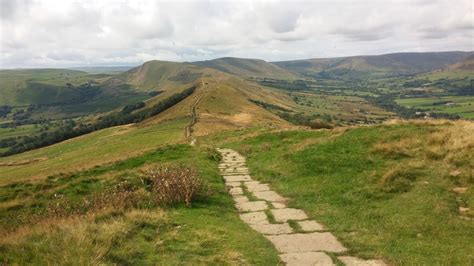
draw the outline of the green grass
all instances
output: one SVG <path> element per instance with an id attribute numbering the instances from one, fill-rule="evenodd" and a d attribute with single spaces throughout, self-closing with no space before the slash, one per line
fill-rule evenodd
<path id="1" fill-rule="evenodd" d="M 388 126 L 384 125 L 350 129 L 343 131 L 292 131 L 277 133 L 266 133 L 255 136 L 242 136 L 240 140 L 234 140 L 229 144 L 222 135 L 217 138 L 207 137 L 207 142 L 236 149 L 247 156 L 247 163 L 255 179 L 270 183 L 274 189 L 290 199 L 289 206 L 304 209 L 313 218 L 321 222 L 347 246 L 352 254 L 366 258 L 380 257 L 398 265 L 472 265 L 474 250 L 471 244 L 474 234 L 472 220 L 462 219 L 457 208 L 466 204 L 472 208 L 474 196 L 472 189 L 472 145 L 467 143 L 462 149 L 449 151 L 453 146 L 450 136 L 464 138 L 469 129 L 462 126 L 410 124 Z M 458 186 L 467 186 L 471 191 L 463 195 L 457 195 L 450 190 Z M 456 169 L 463 173 L 459 176 L 452 176 L 448 173 Z M 378 146 L 381 152 L 373 151 Z M 459 139 L 460 143 L 467 141 Z"/>
<path id="2" fill-rule="evenodd" d="M 165 144 L 176 143 L 184 139 L 184 128 L 188 121 L 187 116 L 179 119 L 169 121 L 156 125 L 147 126 L 127 125 L 114 127 L 101 130 L 82 136 L 78 137 L 53 145 L 12 156 L 0 158 L 0 170 L 2 174 L 0 178 L 0 185 L 15 180 L 20 181 L 34 179 L 41 179 L 56 173 L 74 171 L 85 168 L 130 157 Z M 11 166 L 7 164 L 20 164 Z"/>
<path id="3" fill-rule="evenodd" d="M 401 105 L 405 107 L 415 108 L 427 111 L 442 113 L 457 114 L 463 118 L 474 119 L 474 96 L 446 96 L 444 97 L 416 98 L 399 99 L 395 101 Z"/>
<path id="4" fill-rule="evenodd" d="M 0 258 L 8 263 L 31 264 L 146 264 L 172 265 L 179 264 L 227 264 L 274 265 L 279 262 L 277 252 L 266 239 L 242 223 L 239 218 L 217 169 L 218 162 L 209 150 L 185 145 L 173 145 L 136 157 L 121 162 L 67 175 L 53 177 L 36 184 L 23 183 L 16 185 L 4 186 L 1 191 L 2 204 L 0 208 L 1 212 L 2 229 L 20 227 L 25 228 L 9 234 L 0 241 Z M 94 210 L 93 216 L 87 212 L 77 218 L 73 216 L 65 218 L 48 218 L 44 211 L 46 205 L 54 196 L 59 194 L 68 199 L 73 207 L 81 203 L 91 195 L 105 191 L 123 179 L 142 187 L 139 176 L 140 168 L 156 165 L 181 164 L 196 167 L 208 188 L 201 192 L 190 208 L 179 205 L 163 208 L 147 205 L 142 207 L 122 210 L 113 205 L 113 209 L 106 211 Z M 46 219 L 39 221 L 42 225 L 37 226 L 28 219 L 35 214 Z M 5 207 L 9 201 L 22 202 L 14 207 Z"/>

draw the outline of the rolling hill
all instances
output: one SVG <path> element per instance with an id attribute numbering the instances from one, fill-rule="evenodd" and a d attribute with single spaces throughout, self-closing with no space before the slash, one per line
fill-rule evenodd
<path id="1" fill-rule="evenodd" d="M 192 83 L 203 75 L 204 71 L 199 67 L 186 63 L 181 63 L 164 61 L 152 60 L 121 74 L 117 78 L 122 79 L 127 84 L 131 85 L 134 89 L 142 91 L 163 91 L 183 85 Z"/>
<path id="2" fill-rule="evenodd" d="M 192 64 L 199 66 L 211 68 L 227 73 L 249 78 L 262 78 L 285 79 L 295 79 L 298 77 L 296 73 L 284 69 L 274 64 L 266 62 L 267 61 L 256 59 L 249 59 L 229 57 L 225 57 L 207 61 L 193 62 Z"/>
<path id="3" fill-rule="evenodd" d="M 273 63 L 285 69 L 309 76 L 326 77 L 357 78 L 394 76 L 412 74 L 431 71 L 443 68 L 458 62 L 471 55 L 473 52 L 432 52 L 428 53 L 397 53 L 381 55 L 332 58 L 311 59 L 276 62 Z"/>

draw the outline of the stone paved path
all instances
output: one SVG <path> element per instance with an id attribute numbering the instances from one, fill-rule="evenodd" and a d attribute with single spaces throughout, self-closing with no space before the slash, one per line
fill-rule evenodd
<path id="1" fill-rule="evenodd" d="M 336 265 L 328 254 L 333 254 L 343 263 L 348 266 L 357 265 L 368 265 L 373 266 L 386 265 L 382 260 L 367 260 L 345 255 L 347 250 L 337 239 L 334 235 L 325 230 L 323 226 L 315 221 L 309 219 L 305 212 L 301 210 L 287 207 L 285 198 L 270 189 L 269 185 L 252 179 L 246 166 L 246 159 L 236 152 L 230 149 L 218 149 L 223 158 L 219 168 L 229 192 L 234 200 L 241 219 L 254 230 L 264 235 L 275 247 L 280 253 L 281 260 L 287 265 Z"/>

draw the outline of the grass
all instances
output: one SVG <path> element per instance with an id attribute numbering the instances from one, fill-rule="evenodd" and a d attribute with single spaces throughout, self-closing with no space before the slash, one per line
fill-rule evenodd
<path id="1" fill-rule="evenodd" d="M 212 151 L 202 148 L 185 145 L 172 145 L 117 163 L 106 165 L 86 171 L 76 172 L 70 175 L 55 176 L 42 181 L 38 184 L 22 183 L 15 183 L 2 187 L 1 225 L 0 257 L 3 262 L 18 264 L 157 264 L 163 265 L 186 264 L 217 264 L 272 265 L 279 263 L 277 253 L 266 239 L 243 224 L 240 220 L 218 172 L 217 166 L 218 162 Z M 79 214 L 73 212 L 59 217 L 53 216 L 45 210 L 48 202 L 55 204 L 54 197 L 61 195 L 72 207 L 79 206 L 99 193 L 107 193 L 109 188 L 125 181 L 143 188 L 139 172 L 153 165 L 181 164 L 193 166 L 198 170 L 207 187 L 188 208 L 181 204 L 161 208 L 154 205 L 143 204 L 129 208 L 122 208 L 120 203 L 127 200 L 121 199 L 111 205 L 101 205 L 101 208 L 91 208 Z M 17 204 L 6 207 L 9 201 Z"/>
<path id="2" fill-rule="evenodd" d="M 0 170 L 2 174 L 0 178 L 0 184 L 5 184 L 13 180 L 20 181 L 28 181 L 38 179 L 43 179 L 50 175 L 88 168 L 105 163 L 111 162 L 134 156 L 144 152 L 155 148 L 160 145 L 175 143 L 184 140 L 184 127 L 188 122 L 188 118 L 181 118 L 156 125 L 147 126 L 129 125 L 119 126 L 97 131 L 89 134 L 61 142 L 57 144 L 16 155 L 0 158 Z"/>
<path id="3" fill-rule="evenodd" d="M 286 131 L 278 133 L 265 133 L 254 136 L 250 135 L 228 141 L 221 135 L 200 140 L 211 144 L 233 148 L 247 156 L 247 162 L 255 179 L 270 183 L 272 187 L 290 200 L 289 206 L 304 209 L 310 216 L 323 224 L 339 238 L 349 248 L 351 253 L 364 258 L 383 258 L 393 264 L 434 265 L 472 265 L 474 250 L 470 243 L 474 240 L 472 217 L 474 194 L 472 190 L 473 179 L 474 145 L 471 135 L 473 122 L 416 122 L 343 129 L 328 131 Z M 460 194 L 453 192 L 454 187 L 468 187 L 467 192 Z M 467 207 L 471 210 L 464 214 L 459 213 L 458 207 Z"/>

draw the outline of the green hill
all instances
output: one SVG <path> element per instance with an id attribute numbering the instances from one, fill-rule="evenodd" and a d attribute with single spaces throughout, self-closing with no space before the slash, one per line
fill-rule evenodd
<path id="1" fill-rule="evenodd" d="M 186 63 L 169 62 L 165 61 L 152 60 L 145 63 L 124 73 L 119 76 L 123 81 L 138 90 L 145 91 L 163 91 L 183 85 L 192 83 L 203 75 L 204 71 L 199 67 Z"/>
<path id="2" fill-rule="evenodd" d="M 335 58 L 312 59 L 289 61 L 273 62 L 282 68 L 308 76 L 340 78 L 353 78 L 382 77 L 412 74 L 431 71 L 443 68 L 460 61 L 472 54 L 472 52 L 434 52 L 430 53 L 397 53 L 381 55 L 367 56 L 359 56 Z"/>
<path id="3" fill-rule="evenodd" d="M 249 78 L 262 78 L 285 79 L 293 79 L 297 78 L 297 74 L 279 67 L 279 66 L 267 62 L 263 60 L 255 59 L 246 59 L 240 58 L 227 57 L 207 61 L 193 62 L 192 64 L 204 67 L 212 68 L 223 72 Z"/>

